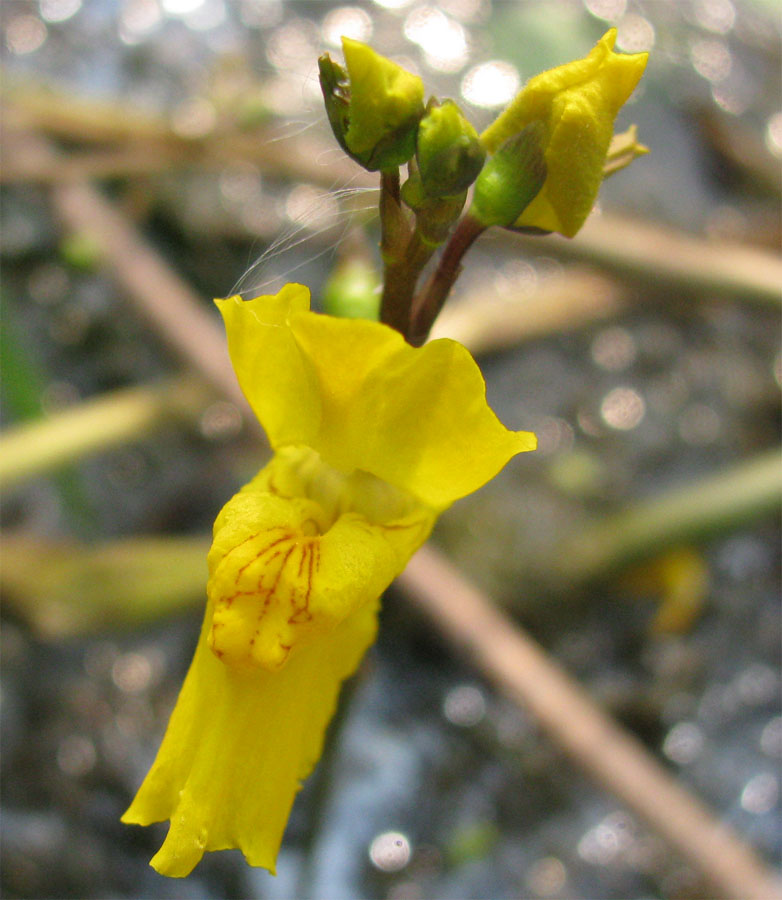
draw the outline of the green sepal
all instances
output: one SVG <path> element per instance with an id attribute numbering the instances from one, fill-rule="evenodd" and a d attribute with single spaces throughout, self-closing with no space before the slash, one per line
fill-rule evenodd
<path id="1" fill-rule="evenodd" d="M 327 117 L 335 137 L 342 148 L 348 155 L 353 156 L 346 143 L 345 136 L 349 123 L 349 108 L 350 92 L 348 78 L 346 70 L 331 59 L 328 53 L 318 58 L 319 78 L 324 101 Z"/>
<path id="2" fill-rule="evenodd" d="M 543 151 L 544 125 L 539 120 L 526 125 L 519 133 L 507 139 L 487 161 L 476 181 L 470 215 L 486 227 L 497 226 L 508 227 L 514 224 L 524 210 L 539 192 L 546 178 L 547 169 Z"/>

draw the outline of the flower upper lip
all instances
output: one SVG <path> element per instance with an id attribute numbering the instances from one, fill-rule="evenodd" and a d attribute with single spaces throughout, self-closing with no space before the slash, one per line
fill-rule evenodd
<path id="1" fill-rule="evenodd" d="M 373 321 L 339 319 L 309 312 L 309 289 L 300 285 L 289 285 L 276 296 L 244 301 L 237 297 L 216 301 L 225 320 L 230 354 L 241 386 L 275 449 L 289 445 L 305 445 L 318 452 L 325 462 L 345 474 L 360 469 L 405 491 L 430 508 L 440 511 L 486 482 L 516 453 L 535 448 L 534 434 L 506 430 L 485 401 L 485 381 L 467 350 L 451 340 L 437 340 L 414 350 L 396 331 Z"/>

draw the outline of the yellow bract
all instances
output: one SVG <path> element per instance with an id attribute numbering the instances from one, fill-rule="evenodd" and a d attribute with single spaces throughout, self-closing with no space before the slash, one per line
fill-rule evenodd
<path id="1" fill-rule="evenodd" d="M 491 154 L 506 140 L 534 121 L 542 121 L 546 130 L 544 141 L 547 176 L 542 189 L 514 224 L 518 227 L 535 227 L 572 237 L 582 226 L 594 204 L 603 176 L 603 167 L 613 132 L 614 119 L 635 88 L 645 69 L 648 53 L 618 54 L 613 51 L 617 29 L 610 29 L 586 57 L 544 72 L 532 78 L 502 114 L 480 135 L 484 144 Z"/>
<path id="2" fill-rule="evenodd" d="M 452 341 L 438 341 L 414 350 L 393 330 L 374 322 L 335 319 L 310 313 L 308 289 L 290 284 L 275 296 L 217 301 L 225 320 L 232 360 L 241 385 L 276 450 L 273 460 L 225 506 L 216 520 L 209 559 L 208 606 L 196 653 L 156 760 L 123 821 L 142 825 L 170 818 L 170 832 L 151 864 L 164 875 L 185 876 L 207 851 L 239 846 L 249 862 L 272 870 L 295 792 L 316 761 L 341 682 L 354 671 L 375 633 L 379 596 L 429 535 L 438 512 L 487 481 L 517 452 L 535 448 L 533 434 L 508 432 L 485 403 L 485 383 L 467 350 Z"/>

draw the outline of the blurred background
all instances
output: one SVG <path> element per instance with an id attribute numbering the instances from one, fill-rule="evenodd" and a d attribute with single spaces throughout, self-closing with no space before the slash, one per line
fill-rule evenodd
<path id="1" fill-rule="evenodd" d="M 238 851 L 210 854 L 186 881 L 166 880 L 147 866 L 167 827 L 128 828 L 118 821 L 154 756 L 194 646 L 202 614 L 210 527 L 219 508 L 267 459 L 267 450 L 233 383 L 211 297 L 276 291 L 285 281 L 300 280 L 332 309 L 372 286 L 378 257 L 375 179 L 345 159 L 328 132 L 317 81 L 316 57 L 326 50 L 338 57 L 340 34 L 357 37 L 422 75 L 429 95 L 455 98 L 478 128 L 488 123 L 533 73 L 586 54 L 608 26 L 618 26 L 618 50 L 652 52 L 647 73 L 616 127 L 636 124 L 651 153 L 606 182 L 591 220 L 574 241 L 493 233 L 478 242 L 436 331 L 457 337 L 474 351 L 487 378 L 489 400 L 507 426 L 537 431 L 540 450 L 512 461 L 497 479 L 444 514 L 432 539 L 463 571 L 509 611 L 604 707 L 771 864 L 782 852 L 779 572 L 780 160 L 782 156 L 781 15 L 774 0 L 440 0 L 377 0 L 350 4 L 285 0 L 3 0 L 2 175 L 2 587 L 2 891 L 7 897 L 659 898 L 711 896 L 701 875 L 569 761 L 530 715 L 499 695 L 394 588 L 386 596 L 379 640 L 347 694 L 324 759 L 297 799 L 275 878 L 245 865 Z"/>

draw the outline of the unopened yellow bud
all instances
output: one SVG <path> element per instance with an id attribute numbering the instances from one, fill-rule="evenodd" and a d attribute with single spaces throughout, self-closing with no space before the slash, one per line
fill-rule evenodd
<path id="1" fill-rule="evenodd" d="M 362 43 L 343 36 L 342 43 L 346 64 L 346 69 L 333 62 L 327 53 L 319 59 L 320 81 L 330 125 L 339 143 L 352 158 L 370 171 L 395 167 L 407 162 L 414 154 L 418 123 L 424 111 L 423 101 L 424 89 L 422 80 Z"/>
<path id="2" fill-rule="evenodd" d="M 609 29 L 587 57 L 552 69 L 532 78 L 506 109 L 480 136 L 489 153 L 495 153 L 501 145 L 531 122 L 538 121 L 544 124 L 543 146 L 547 168 L 547 177 L 542 189 L 513 225 L 517 227 L 532 227 L 573 237 L 582 226 L 593 206 L 602 180 L 616 115 L 636 87 L 646 66 L 648 53 L 618 54 L 613 50 L 617 29 Z"/>

